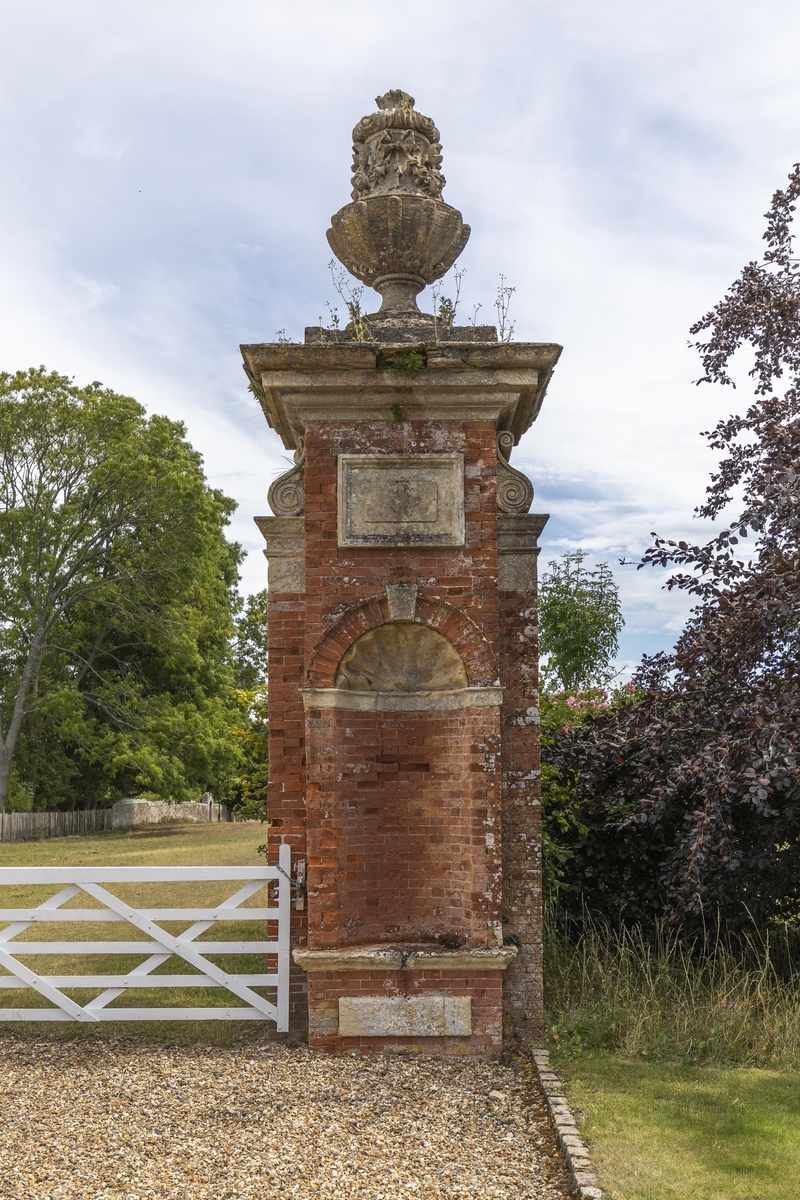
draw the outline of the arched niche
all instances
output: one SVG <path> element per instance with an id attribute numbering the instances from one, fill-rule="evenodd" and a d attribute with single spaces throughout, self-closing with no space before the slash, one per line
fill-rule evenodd
<path id="1" fill-rule="evenodd" d="M 456 691 L 468 688 L 468 676 L 463 660 L 451 643 L 441 634 L 424 625 L 408 622 L 388 622 L 362 634 L 341 657 L 333 685 L 337 689 L 361 692 L 382 692 L 423 693 Z"/>

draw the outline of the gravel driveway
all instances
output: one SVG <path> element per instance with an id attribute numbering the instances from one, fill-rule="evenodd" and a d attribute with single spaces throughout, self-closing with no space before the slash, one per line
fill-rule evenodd
<path id="1" fill-rule="evenodd" d="M 541 1097 L 527 1072 L 503 1065 L 381 1056 L 329 1057 L 303 1049 L 253 1041 L 231 1047 L 154 1046 L 121 1039 L 68 1041 L 0 1036 L 0 1196 L 24 1200 L 143 1200 L 154 1197 L 182 1200 L 269 1200 L 292 1197 L 319 1200 L 565 1200 L 570 1195 L 566 1174 L 546 1121 Z"/>

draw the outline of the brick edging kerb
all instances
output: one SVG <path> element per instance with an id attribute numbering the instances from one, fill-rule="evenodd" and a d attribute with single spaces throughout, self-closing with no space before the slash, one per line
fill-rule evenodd
<path id="1" fill-rule="evenodd" d="M 575 1194 L 581 1200 L 602 1200 L 603 1194 L 598 1177 L 594 1170 L 586 1146 L 581 1137 L 571 1109 L 563 1092 L 563 1086 L 558 1076 L 550 1070 L 549 1051 L 535 1048 L 533 1055 L 539 1078 L 556 1131 L 557 1138 L 565 1156 Z"/>

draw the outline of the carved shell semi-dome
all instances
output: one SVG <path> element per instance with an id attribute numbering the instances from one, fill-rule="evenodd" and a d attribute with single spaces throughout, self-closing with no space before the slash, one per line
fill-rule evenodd
<path id="1" fill-rule="evenodd" d="M 334 682 L 335 687 L 354 691 L 411 692 L 451 691 L 465 688 L 469 685 L 466 670 L 460 655 L 444 636 L 426 626 L 407 622 L 381 624 L 358 638 L 342 657 Z"/>

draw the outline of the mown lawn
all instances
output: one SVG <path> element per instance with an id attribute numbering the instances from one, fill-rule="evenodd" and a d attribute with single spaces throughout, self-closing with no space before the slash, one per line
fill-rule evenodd
<path id="1" fill-rule="evenodd" d="M 140 866 L 197 865 L 249 866 L 264 863 L 256 849 L 266 838 L 266 826 L 251 823 L 165 824 L 157 826 L 22 843 L 0 843 L 0 867 L 100 865 Z M 90 1025 L 73 1023 L 6 1023 L 3 1028 L 27 1034 L 65 1036 L 133 1036 L 159 1041 L 208 1041 L 221 1045 L 258 1030 L 261 1022 L 126 1022 Z M 211 907 L 238 889 L 239 883 L 212 882 L 204 884 L 106 884 L 109 890 L 136 907 Z M 181 1007 L 243 1005 L 243 1001 L 221 989 L 197 988 L 189 989 L 135 989 L 111 1002 L 110 1007 Z M 146 940 L 146 936 L 125 923 L 52 923 L 39 923 L 14 940 L 18 944 L 23 941 Z M 28 956 L 21 961 L 41 974 L 122 974 L 147 958 L 147 951 L 140 956 L 94 955 L 84 957 Z M 2 908 L 34 906 L 59 889 L 55 886 L 15 886 L 0 886 L 0 928 L 4 928 Z M 262 940 L 267 936 L 264 922 L 231 921 L 219 924 L 201 936 L 201 940 Z M 268 969 L 263 955 L 209 956 L 211 961 L 228 970 L 253 974 Z M 0 988 L 0 1008 L 50 1007 L 50 1002 L 34 991 Z M 174 958 L 155 970 L 154 975 L 198 973 L 189 965 Z M 101 989 L 63 989 L 72 999 L 84 1004 Z M 69 901 L 62 907 L 94 908 L 100 905 L 85 894 Z M 246 902 L 244 907 L 267 907 L 266 888 Z M 158 922 L 173 935 L 190 926 L 191 922 Z"/>
<path id="2" fill-rule="evenodd" d="M 569 1099 L 579 1116 L 609 1200 L 788 1200 L 800 1190 L 800 1074 L 754 1068 L 698 1066 L 667 1062 L 634 1061 L 616 1052 L 594 1052 L 554 1055 L 554 1065 L 563 1074 Z"/>
<path id="3" fill-rule="evenodd" d="M 106 831 L 80 836 L 23 842 L 0 842 L 0 867 L 31 866 L 119 865 L 124 866 L 153 865 L 208 865 L 249 866 L 265 860 L 259 858 L 257 847 L 266 840 L 267 825 L 248 823 L 166 822 L 162 824 L 126 830 Z M 11 907 L 10 901 L 1 898 L 4 907 Z"/>

